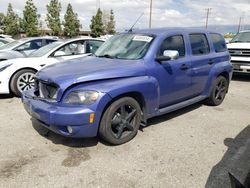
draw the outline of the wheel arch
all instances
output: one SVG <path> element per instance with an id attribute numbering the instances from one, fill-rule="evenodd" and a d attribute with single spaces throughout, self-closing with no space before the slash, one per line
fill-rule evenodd
<path id="1" fill-rule="evenodd" d="M 16 73 L 20 72 L 19 71 L 27 69 L 28 70 L 32 70 L 36 72 L 37 72 L 39 71 L 34 68 L 30 67 L 23 67 L 19 69 L 14 72 L 11 76 L 9 80 L 8 87 L 9 85 L 9 90 L 12 94 L 11 85 L 12 80 Z"/>
<path id="2" fill-rule="evenodd" d="M 145 98 L 142 93 L 141 93 L 137 91 L 132 91 L 130 92 L 126 92 L 118 95 L 112 98 L 105 106 L 103 110 L 102 115 L 103 117 L 103 115 L 106 110 L 113 102 L 118 100 L 119 99 L 126 97 L 130 97 L 136 100 L 140 106 L 143 114 L 142 116 L 142 120 L 145 121 L 146 121 L 146 105 Z"/>
<path id="3" fill-rule="evenodd" d="M 217 75 L 217 79 L 220 75 L 221 76 L 225 77 L 228 83 L 228 86 L 229 86 L 230 81 L 230 76 L 228 72 L 224 71 L 222 72 L 221 73 Z M 229 93 L 228 92 L 229 87 L 228 87 L 227 86 L 227 91 L 225 92 Z"/>

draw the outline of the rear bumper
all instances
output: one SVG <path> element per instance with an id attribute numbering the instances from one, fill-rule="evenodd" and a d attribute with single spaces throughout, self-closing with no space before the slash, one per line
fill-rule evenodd
<path id="1" fill-rule="evenodd" d="M 99 120 L 101 116 L 94 108 L 89 108 L 85 106 L 81 105 L 77 106 L 70 105 L 66 105 L 59 103 L 52 103 L 35 98 L 32 95 L 33 91 L 28 91 L 23 94 L 22 99 L 23 104 L 25 109 L 30 115 L 35 123 L 39 123 L 41 125 L 54 132 L 67 137 L 74 137 L 78 138 L 87 137 L 95 137 L 97 134 L 99 124 Z M 95 113 L 95 118 L 93 123 L 90 123 L 90 114 Z M 72 134 L 68 131 L 67 126 L 70 126 L 72 130 Z"/>

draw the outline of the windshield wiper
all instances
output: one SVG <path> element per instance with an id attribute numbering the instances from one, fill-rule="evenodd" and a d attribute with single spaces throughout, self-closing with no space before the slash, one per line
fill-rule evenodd
<path id="1" fill-rule="evenodd" d="M 103 54 L 105 55 L 96 56 L 102 58 L 103 57 L 112 59 L 116 58 L 108 54 Z"/>

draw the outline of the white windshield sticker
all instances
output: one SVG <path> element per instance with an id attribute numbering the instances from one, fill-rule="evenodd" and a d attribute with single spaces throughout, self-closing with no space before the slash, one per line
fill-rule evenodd
<path id="1" fill-rule="evenodd" d="M 136 36 L 132 39 L 135 41 L 139 41 L 148 42 L 148 43 L 152 41 L 151 40 L 154 38 L 147 36 Z"/>

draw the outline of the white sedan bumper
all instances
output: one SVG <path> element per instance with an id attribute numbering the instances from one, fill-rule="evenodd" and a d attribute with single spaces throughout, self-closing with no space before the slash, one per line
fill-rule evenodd
<path id="1" fill-rule="evenodd" d="M 9 78 L 5 77 L 7 76 L 5 75 L 0 72 L 0 94 L 9 94 L 10 93 L 9 86 Z"/>

